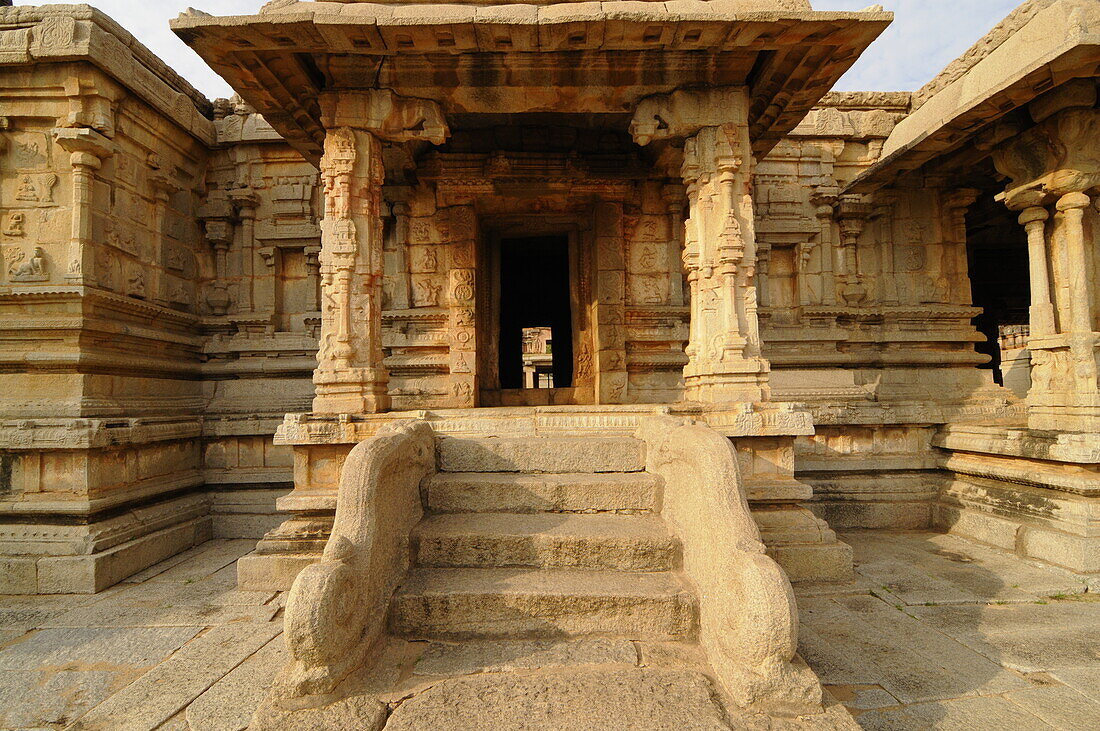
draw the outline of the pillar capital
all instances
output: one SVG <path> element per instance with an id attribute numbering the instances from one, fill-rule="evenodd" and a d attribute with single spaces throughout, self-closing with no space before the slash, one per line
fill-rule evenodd
<path id="1" fill-rule="evenodd" d="M 436 145 L 441 144 L 449 137 L 450 131 L 440 106 L 436 101 L 403 97 L 387 89 L 371 89 L 360 91 L 335 91 L 321 95 L 322 122 L 328 131 L 340 128 L 349 128 L 368 132 L 378 138 L 390 142 L 425 141 Z M 331 156 L 326 144 L 325 157 Z"/>
<path id="2" fill-rule="evenodd" d="M 1091 197 L 1082 192 L 1069 192 L 1059 198 L 1056 204 L 1057 210 L 1063 212 L 1069 211 L 1075 209 L 1083 209 L 1088 207 L 1091 203 Z"/>
<path id="3" fill-rule="evenodd" d="M 103 160 L 113 155 L 115 147 L 113 142 L 108 138 L 95 130 L 88 128 L 58 128 L 53 130 L 53 136 L 56 143 L 73 156 L 73 165 L 81 164 L 97 168 Z M 81 155 L 79 164 L 76 160 L 76 155 Z M 96 158 L 93 162 L 90 158 Z"/>
<path id="4" fill-rule="evenodd" d="M 1031 206 L 1024 209 L 1020 214 L 1018 218 L 1019 223 L 1025 227 L 1029 224 L 1039 222 L 1046 222 L 1050 217 L 1049 212 L 1043 206 Z"/>
<path id="5" fill-rule="evenodd" d="M 655 140 L 691 137 L 706 127 L 722 127 L 728 125 L 747 127 L 748 94 L 744 86 L 726 86 L 697 90 L 680 90 L 646 97 L 637 104 L 629 129 L 636 143 L 644 146 Z"/>

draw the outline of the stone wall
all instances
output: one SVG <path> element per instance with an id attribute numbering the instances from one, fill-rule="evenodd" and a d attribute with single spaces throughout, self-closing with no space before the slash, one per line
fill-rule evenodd
<path id="1" fill-rule="evenodd" d="M 2 8 L 0 79 L 0 229 L 3 264 L 0 282 L 0 413 L 4 464 L 0 503 L 0 561 L 6 592 L 95 591 L 211 536 L 208 499 L 203 490 L 200 364 L 203 344 L 195 294 L 201 244 L 196 217 L 214 127 L 202 114 L 206 101 L 105 16 L 84 6 Z"/>

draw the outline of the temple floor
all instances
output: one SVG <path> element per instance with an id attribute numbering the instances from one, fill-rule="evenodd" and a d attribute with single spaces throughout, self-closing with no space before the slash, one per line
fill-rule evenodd
<path id="1" fill-rule="evenodd" d="M 1089 588 L 1079 577 L 953 537 L 926 532 L 859 531 L 841 537 L 855 548 L 857 581 L 842 587 L 800 587 L 801 654 L 864 729 L 1042 728 L 1098 728 L 1100 718 L 1100 583 Z M 254 547 L 253 541 L 212 541 L 155 566 L 96 596 L 0 596 L 0 728 L 241 729 L 245 726 L 283 660 L 281 633 L 283 593 L 236 590 L 235 561 Z M 464 667 L 485 667 L 484 658 L 458 658 L 425 652 L 417 663 L 449 664 L 452 675 Z M 613 656 L 617 649 L 594 641 L 578 651 Z M 505 648 L 549 656 L 561 648 Z M 483 683 L 474 672 L 465 683 Z M 757 726 L 730 719 L 734 727 Z M 625 667 L 614 672 L 646 672 Z M 675 672 L 649 667 L 649 673 Z"/>

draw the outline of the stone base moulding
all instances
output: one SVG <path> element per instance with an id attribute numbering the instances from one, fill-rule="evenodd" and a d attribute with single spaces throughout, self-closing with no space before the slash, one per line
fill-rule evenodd
<path id="1" fill-rule="evenodd" d="M 942 428 L 932 443 L 944 451 L 943 464 L 947 471 L 946 482 L 933 508 L 933 525 L 938 529 L 993 545 L 1024 557 L 1057 565 L 1083 574 L 1100 573 L 1100 505 L 1095 498 L 1100 494 L 1100 447 L 1092 435 L 1041 432 L 1020 428 L 958 426 Z"/>

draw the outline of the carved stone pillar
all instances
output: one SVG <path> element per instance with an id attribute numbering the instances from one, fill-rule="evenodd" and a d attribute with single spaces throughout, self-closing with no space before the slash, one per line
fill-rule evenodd
<path id="1" fill-rule="evenodd" d="M 1050 217 L 1048 212 L 1044 207 L 1036 205 L 1025 208 L 1019 217 L 1019 223 L 1025 227 L 1028 243 L 1031 301 L 1030 312 L 1030 333 L 1037 336 L 1049 335 L 1055 332 L 1054 308 L 1051 299 L 1048 257 L 1046 243 L 1046 222 Z"/>
<path id="2" fill-rule="evenodd" d="M 1090 197 L 1081 192 L 1071 192 L 1061 196 L 1055 207 L 1064 216 L 1064 236 L 1067 264 L 1067 282 L 1070 300 L 1070 314 L 1068 332 L 1091 333 L 1096 329 L 1092 313 L 1093 297 L 1093 283 L 1089 280 L 1094 270 L 1090 258 L 1092 246 L 1086 240 L 1083 222 L 1085 211 L 1090 205 L 1091 201 Z"/>
<path id="3" fill-rule="evenodd" d="M 968 273 L 966 217 L 967 211 L 979 197 L 980 191 L 968 188 L 961 188 L 952 191 L 943 198 L 945 222 L 942 238 L 942 259 L 941 272 L 946 281 L 947 303 L 956 305 L 969 306 L 973 302 Z"/>
<path id="4" fill-rule="evenodd" d="M 475 254 L 477 239 L 476 215 L 472 206 L 455 206 L 448 209 L 445 239 L 448 243 L 450 258 L 447 287 L 447 297 L 449 309 L 450 355 L 450 385 L 453 402 L 456 407 L 473 407 L 477 405 L 479 390 L 479 382 L 477 377 L 476 284 Z"/>
<path id="5" fill-rule="evenodd" d="M 668 229 L 671 233 L 669 271 L 674 273 L 671 279 L 671 304 L 676 305 L 689 304 L 686 298 L 686 278 L 681 274 L 675 273 L 681 268 L 680 263 L 683 251 L 684 221 L 684 188 L 679 185 L 665 185 L 662 189 L 662 196 L 665 201 L 668 214 L 669 225 Z"/>
<path id="6" fill-rule="evenodd" d="M 1027 230 L 1032 288 L 1031 329 L 1028 345 L 1032 359 L 1032 381 L 1027 399 L 1031 429 L 1100 432 L 1100 327 L 1097 322 L 1096 278 L 1100 272 L 1100 213 L 1093 208 L 1090 193 L 1100 189 L 1100 170 L 1095 153 L 1096 140 L 1100 137 L 1100 113 L 1096 83 L 1090 79 L 1078 79 L 1059 86 L 1028 105 L 1034 126 L 1021 132 L 1017 126 L 1000 128 L 997 135 L 1005 141 L 992 152 L 995 166 L 1010 179 L 1001 198 L 1009 209 L 1021 211 L 1019 221 Z"/>
<path id="7" fill-rule="evenodd" d="M 896 252 L 893 242 L 892 228 L 894 219 L 893 212 L 895 197 L 893 193 L 880 191 L 876 197 L 871 209 L 870 219 L 874 225 L 876 243 L 880 256 L 880 270 L 879 295 L 881 303 L 886 306 L 896 306 L 899 302 L 897 265 L 895 260 Z"/>
<path id="8" fill-rule="evenodd" d="M 768 362 L 761 357 L 755 278 L 757 262 L 751 182 L 753 164 L 746 121 L 747 99 L 742 88 L 731 87 L 697 91 L 681 91 L 642 100 L 630 128 L 638 144 L 648 144 L 652 139 L 685 138 L 682 176 L 687 189 L 689 211 L 685 226 L 684 260 L 691 292 L 691 322 L 687 353 L 689 361 L 684 370 L 687 399 L 700 402 L 763 401 L 769 399 Z"/>
<path id="9" fill-rule="evenodd" d="M 383 89 L 365 92 L 334 92 L 322 98 L 323 120 L 327 131 L 321 167 L 325 196 L 321 257 L 322 317 L 318 362 L 314 375 L 316 391 L 313 408 L 316 413 L 375 413 L 390 409 L 387 386 L 389 378 L 383 362 L 382 335 L 383 247 L 382 190 L 385 174 L 382 152 L 383 140 L 398 143 L 420 140 L 441 144 L 448 133 L 440 110 L 434 102 L 405 99 Z"/>
<path id="10" fill-rule="evenodd" d="M 258 312 L 273 313 L 275 296 L 274 271 L 266 272 L 259 276 L 256 270 L 255 229 L 256 213 L 260 202 L 258 194 L 248 188 L 230 190 L 229 197 L 233 206 L 239 226 L 240 256 L 242 281 L 246 286 L 242 287 L 239 293 L 238 311 L 242 313 L 247 312 Z M 273 253 L 265 265 L 273 267 L 275 258 Z"/>
<path id="11" fill-rule="evenodd" d="M 150 184 L 153 190 L 154 200 L 153 228 L 156 239 L 154 243 L 157 261 L 164 268 L 171 268 L 175 266 L 168 250 L 166 224 L 168 209 L 171 195 L 180 190 L 180 186 L 166 174 L 159 173 L 150 177 Z M 155 270 L 153 286 L 154 298 L 159 304 L 166 305 L 171 304 L 166 278 L 162 267 Z"/>
<path id="12" fill-rule="evenodd" d="M 113 154 L 113 145 L 109 139 L 94 130 L 86 128 L 61 128 L 54 130 L 54 139 L 69 155 L 72 168 L 72 215 L 69 264 L 65 276 L 67 281 L 76 284 L 87 284 L 86 278 L 91 268 L 94 254 L 92 247 L 92 224 L 93 190 L 95 174 L 106 158 Z"/>
<path id="13" fill-rule="evenodd" d="M 388 376 L 383 364 L 381 329 L 382 228 L 380 205 L 384 175 L 381 141 L 369 132 L 346 127 L 328 130 L 321 167 L 325 193 L 325 215 L 322 223 L 321 279 L 322 287 L 322 329 L 314 380 L 317 390 L 313 410 L 318 413 L 371 413 L 388 410 L 390 401 L 387 392 Z"/>

